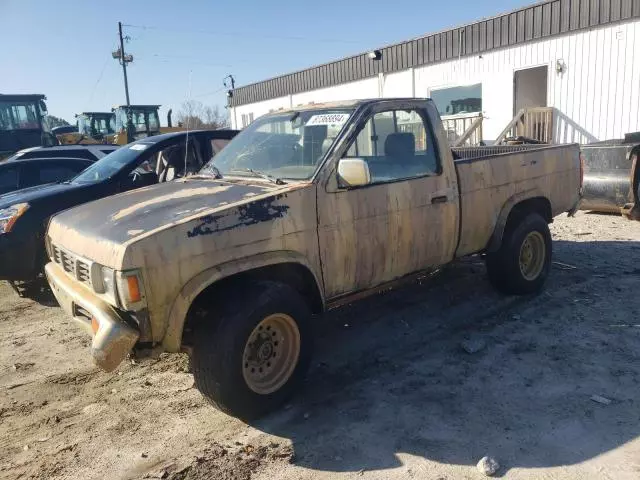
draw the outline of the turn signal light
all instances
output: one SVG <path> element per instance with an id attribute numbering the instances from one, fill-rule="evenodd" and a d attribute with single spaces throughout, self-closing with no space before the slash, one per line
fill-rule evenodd
<path id="1" fill-rule="evenodd" d="M 131 275 L 127 277 L 127 282 L 129 298 L 130 302 L 135 303 L 141 301 L 141 295 L 137 275 Z"/>

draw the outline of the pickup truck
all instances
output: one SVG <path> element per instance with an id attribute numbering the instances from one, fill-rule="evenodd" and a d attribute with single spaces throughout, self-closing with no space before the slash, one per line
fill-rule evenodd
<path id="1" fill-rule="evenodd" d="M 68 210 L 53 217 L 48 227 L 47 244 L 50 260 L 45 269 L 51 288 L 64 310 L 92 336 L 91 356 L 106 371 L 114 370 L 129 352 L 188 351 L 197 388 L 219 409 L 244 419 L 255 418 L 279 406 L 297 388 L 310 362 L 313 341 L 312 326 L 323 311 L 393 287 L 466 255 L 485 253 L 489 281 L 506 294 L 533 294 L 542 288 L 551 270 L 552 243 L 548 225 L 556 215 L 575 210 L 580 199 L 582 169 L 578 145 L 495 147 L 450 149 L 435 105 L 429 99 L 376 99 L 307 106 L 273 112 L 254 121 L 195 176 L 128 192 Z"/>

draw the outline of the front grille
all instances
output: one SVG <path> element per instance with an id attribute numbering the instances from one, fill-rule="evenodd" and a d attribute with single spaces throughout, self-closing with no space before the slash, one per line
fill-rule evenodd
<path id="1" fill-rule="evenodd" d="M 66 251 L 51 243 L 51 252 L 52 260 L 63 268 L 63 270 L 75 278 L 79 281 L 88 285 L 91 285 L 91 263 L 71 253 Z"/>
<path id="2" fill-rule="evenodd" d="M 90 267 L 88 263 L 78 259 L 76 261 L 76 269 L 77 277 L 81 282 L 89 284 L 91 283 L 90 272 Z"/>

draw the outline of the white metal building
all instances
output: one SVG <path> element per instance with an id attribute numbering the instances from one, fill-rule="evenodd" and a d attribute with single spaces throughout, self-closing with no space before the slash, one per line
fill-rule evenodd
<path id="1" fill-rule="evenodd" d="M 553 142 L 588 142 L 623 137 L 625 133 L 640 130 L 640 0 L 551 0 L 488 19 L 260 82 L 234 89 L 229 100 L 232 125 L 240 129 L 256 118 L 272 110 L 313 102 L 382 97 L 432 97 L 444 119 L 454 120 L 450 129 L 452 142 L 474 129 L 469 127 L 479 116 L 481 128 L 464 138 L 472 143 L 521 134 Z"/>

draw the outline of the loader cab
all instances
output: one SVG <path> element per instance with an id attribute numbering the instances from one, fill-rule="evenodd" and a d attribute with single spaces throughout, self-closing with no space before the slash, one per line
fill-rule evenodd
<path id="1" fill-rule="evenodd" d="M 158 112 L 160 105 L 123 105 L 112 108 L 115 118 L 116 139 L 114 143 L 122 145 L 143 138 L 155 135 L 161 133 L 160 126 L 160 122 Z"/>
<path id="2" fill-rule="evenodd" d="M 53 146 L 58 144 L 58 140 L 51 132 L 47 116 L 46 97 L 42 95 L 31 94 L 25 95 L 12 95 L 0 94 L 0 159 L 7 157 L 19 150 L 36 146 Z"/>
<path id="3" fill-rule="evenodd" d="M 104 140 L 106 137 L 111 136 L 116 132 L 115 116 L 113 112 L 84 112 L 76 116 L 78 125 L 78 132 L 91 137 L 97 140 Z"/>

